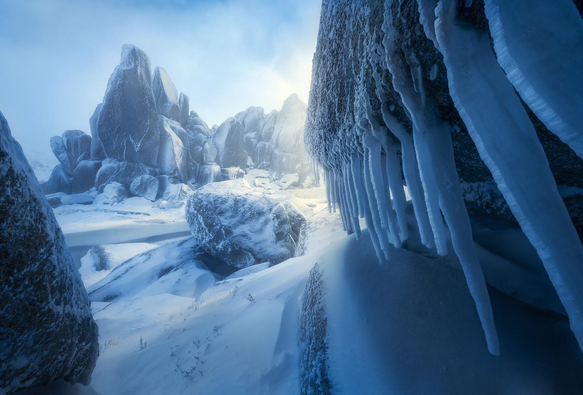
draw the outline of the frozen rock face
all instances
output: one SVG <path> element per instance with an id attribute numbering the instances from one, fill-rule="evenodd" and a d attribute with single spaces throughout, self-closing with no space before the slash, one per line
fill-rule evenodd
<path id="1" fill-rule="evenodd" d="M 277 201 L 251 189 L 246 181 L 241 179 L 206 185 L 198 190 L 189 198 L 186 209 L 186 218 L 194 238 L 200 249 L 208 254 L 205 263 L 214 271 L 222 275 L 227 275 L 239 269 L 263 262 L 279 263 L 293 256 L 296 242 L 293 238 L 292 226 L 286 209 Z"/>
<path id="2" fill-rule="evenodd" d="M 21 388 L 45 384 L 58 379 L 89 384 L 98 354 L 97 327 L 93 320 L 87 295 L 79 274 L 65 242 L 62 232 L 24 155 L 20 146 L 12 137 L 6 120 L 0 112 L 0 216 L 2 225 L 0 229 L 0 309 L 2 316 L 0 323 L 0 392 L 10 394 Z"/>
<path id="3" fill-rule="evenodd" d="M 276 121 L 277 123 L 278 114 L 278 110 L 274 110 L 264 118 L 261 123 L 259 130 L 259 136 L 262 141 L 270 141 L 273 135 Z"/>
<path id="4" fill-rule="evenodd" d="M 197 181 L 199 185 L 203 186 L 211 183 L 221 181 L 221 177 L 222 171 L 220 166 L 215 164 L 208 164 L 200 166 L 198 173 Z"/>
<path id="5" fill-rule="evenodd" d="M 280 151 L 298 156 L 303 159 L 307 159 L 307 154 L 304 147 L 303 139 L 307 105 L 299 99 L 298 94 L 294 94 L 285 100 L 281 110 L 278 115 L 277 119 L 271 139 L 272 144 Z"/>
<path id="6" fill-rule="evenodd" d="M 189 97 L 185 94 L 181 92 L 179 98 L 179 104 L 180 110 L 179 121 L 183 127 L 187 124 L 189 117 Z"/>
<path id="7" fill-rule="evenodd" d="M 261 124 L 265 116 L 263 107 L 250 107 L 245 111 L 238 113 L 235 117 L 243 126 L 246 135 L 250 133 L 254 133 L 258 132 Z"/>
<path id="8" fill-rule="evenodd" d="M 81 130 L 66 130 L 62 135 L 62 139 L 66 149 L 72 156 L 78 160 L 83 156 L 90 152 L 92 138 Z"/>
<path id="9" fill-rule="evenodd" d="M 73 154 L 68 151 L 61 136 L 55 136 L 50 139 L 50 145 L 54 155 L 58 159 L 61 164 L 63 170 L 71 177 L 77 165 L 77 158 Z"/>
<path id="10" fill-rule="evenodd" d="M 156 169 L 141 163 L 123 162 L 110 159 L 106 159 L 95 177 L 95 187 L 100 194 L 106 185 L 111 182 L 117 182 L 123 185 L 127 189 L 129 189 L 132 182 L 138 177 L 144 175 L 157 175 Z"/>
<path id="11" fill-rule="evenodd" d="M 122 50 L 121 61 L 110 78 L 96 126 L 97 136 L 102 143 L 105 154 L 108 158 L 131 162 L 153 165 L 157 163 L 160 144 L 160 133 L 156 105 L 152 91 L 150 60 L 144 52 L 135 46 L 124 45 Z"/>
<path id="12" fill-rule="evenodd" d="M 104 104 L 100 103 L 96 108 L 93 114 L 90 119 L 90 127 L 92 140 L 91 141 L 90 155 L 91 159 L 96 160 L 102 160 L 106 159 L 105 153 L 101 142 L 97 136 L 97 121 L 101 110 Z"/>
<path id="13" fill-rule="evenodd" d="M 178 92 L 175 86 L 164 68 L 156 67 L 153 78 L 152 87 L 157 109 L 159 114 L 176 121 L 180 120 L 181 111 Z"/>
<path id="14" fill-rule="evenodd" d="M 148 175 L 143 175 L 135 179 L 130 186 L 130 192 L 134 195 L 138 196 L 143 197 L 151 201 L 155 201 L 158 194 L 159 184 L 159 180 L 155 177 Z"/>
<path id="15" fill-rule="evenodd" d="M 42 184 L 42 188 L 45 194 L 50 194 L 60 192 L 71 193 L 71 179 L 68 175 L 64 170 L 62 165 L 58 164 L 53 170 L 49 178 L 46 182 Z"/>
<path id="16" fill-rule="evenodd" d="M 179 123 L 166 118 L 160 114 L 159 119 L 161 134 L 161 145 L 159 153 L 158 166 L 161 173 L 171 176 L 176 177 L 184 182 L 188 180 L 188 152 L 185 146 L 185 141 L 187 144 L 187 132 L 181 127 Z"/>
<path id="17" fill-rule="evenodd" d="M 246 168 L 247 162 L 247 154 L 245 150 L 245 137 L 243 125 L 234 118 L 229 118 L 217 130 L 213 138 L 213 143 L 217 150 L 217 162 L 223 167 L 237 167 Z"/>
<path id="18" fill-rule="evenodd" d="M 80 193 L 87 191 L 95 186 L 95 181 L 97 173 L 102 165 L 102 161 L 88 160 L 82 160 L 77 166 L 75 170 L 72 178 L 71 189 L 71 193 L 75 194 Z"/>

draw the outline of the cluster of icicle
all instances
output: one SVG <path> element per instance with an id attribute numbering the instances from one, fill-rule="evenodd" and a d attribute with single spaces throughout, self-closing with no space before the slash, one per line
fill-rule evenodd
<path id="1" fill-rule="evenodd" d="M 514 0 L 484 0 L 496 53 L 492 51 L 487 33 L 462 27 L 456 22 L 457 0 L 417 0 L 424 32 L 444 57 L 451 96 L 478 150 L 524 232 L 538 252 L 569 316 L 572 329 L 583 350 L 583 248 L 558 191 L 546 157 L 533 126 L 514 89 L 547 127 L 583 158 L 583 22 L 571 0 L 534 0 Z M 439 119 L 431 101 L 426 97 L 421 76 L 435 70 L 421 70 L 420 64 L 404 66 L 398 57 L 399 49 L 392 21 L 391 0 L 387 0 L 384 18 L 382 47 L 375 47 L 369 61 L 383 62 L 392 77 L 391 86 L 399 95 L 413 126 L 412 134 L 381 104 L 384 127 L 373 118 L 370 101 L 365 89 L 357 89 L 355 101 L 356 125 L 365 150 L 351 154 L 340 168 L 324 169 L 329 211 L 339 209 L 345 230 L 360 239 L 359 217 L 365 219 L 379 262 L 389 261 L 391 245 L 399 249 L 408 237 L 405 213 L 406 202 L 397 150 L 401 152 L 403 174 L 413 206 L 422 243 L 429 248 L 436 248 L 438 255 L 447 255 L 445 221 L 449 229 L 453 247 L 460 261 L 480 318 L 490 353 L 499 355 L 500 349 L 487 288 L 474 246 L 469 218 L 464 204 L 454 160 L 449 125 Z M 377 97 L 382 98 L 387 85 L 374 73 Z M 318 163 L 314 159 L 313 166 L 319 178 Z"/>

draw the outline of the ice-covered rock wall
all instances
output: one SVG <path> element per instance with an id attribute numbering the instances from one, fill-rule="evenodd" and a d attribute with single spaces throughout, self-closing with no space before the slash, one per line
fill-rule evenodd
<path id="1" fill-rule="evenodd" d="M 78 271 L 69 251 L 60 228 L 35 176 L 26 159 L 19 144 L 13 139 L 7 122 L 0 112 L 0 362 L 0 394 L 11 393 L 21 388 L 45 384 L 58 379 L 89 384 L 98 354 L 97 327 L 93 320 L 88 297 Z"/>
<path id="2" fill-rule="evenodd" d="M 583 92 L 578 64 L 583 60 L 583 20 L 571 0 L 523 2 L 511 5 L 495 0 L 456 1 L 452 0 L 384 1 L 361 1 L 342 0 L 323 2 L 306 126 L 305 140 L 308 151 L 325 171 L 330 209 L 339 208 L 347 232 L 360 234 L 358 217 L 365 218 L 380 262 L 390 259 L 391 248 L 402 246 L 409 237 L 404 218 L 406 184 L 413 205 L 422 243 L 446 256 L 449 231 L 453 248 L 461 263 L 492 354 L 498 354 L 498 340 L 486 287 L 471 237 L 470 217 L 497 217 L 519 224 L 537 251 L 569 315 L 573 331 L 583 348 L 583 249 L 578 235 L 582 235 L 581 192 L 563 196 L 558 192 L 583 186 L 583 162 L 578 148 L 583 126 L 575 109 L 583 106 Z"/>

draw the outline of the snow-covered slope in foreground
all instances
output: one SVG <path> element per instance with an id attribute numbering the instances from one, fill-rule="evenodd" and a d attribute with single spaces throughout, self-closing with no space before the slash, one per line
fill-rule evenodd
<path id="1" fill-rule="evenodd" d="M 489 291 L 500 340 L 501 355 L 497 357 L 488 354 L 480 323 L 462 273 L 446 260 L 451 258 L 430 259 L 403 249 L 392 249 L 390 261 L 380 266 L 366 230 L 359 243 L 351 236 L 337 243 L 324 254 L 311 274 L 303 306 L 301 322 L 302 356 L 302 393 L 375 394 L 578 394 L 583 386 L 583 357 L 565 316 L 525 304 L 490 287 Z"/>

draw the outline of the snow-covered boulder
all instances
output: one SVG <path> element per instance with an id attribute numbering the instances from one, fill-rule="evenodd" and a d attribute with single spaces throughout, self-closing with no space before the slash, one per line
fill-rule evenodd
<path id="1" fill-rule="evenodd" d="M 52 151 L 55 156 L 59 161 L 62 166 L 62 169 L 71 177 L 77 165 L 77 158 L 70 153 L 67 149 L 61 136 L 53 136 L 50 140 L 50 146 Z"/>
<path id="2" fill-rule="evenodd" d="M 280 179 L 279 184 L 281 188 L 281 189 L 285 190 L 298 183 L 299 181 L 299 177 L 297 173 L 292 173 L 294 174 L 286 174 Z"/>
<path id="3" fill-rule="evenodd" d="M 217 160 L 222 167 L 237 167 L 246 168 L 247 162 L 247 154 L 245 150 L 245 145 L 244 138 L 245 138 L 243 125 L 234 118 L 229 118 L 219 127 L 213 138 L 213 143 L 217 150 Z"/>
<path id="4" fill-rule="evenodd" d="M 202 164 L 207 165 L 213 164 L 217 159 L 218 151 L 215 145 L 209 142 L 206 142 L 202 148 Z"/>
<path id="5" fill-rule="evenodd" d="M 49 194 L 61 192 L 67 193 L 71 193 L 71 179 L 67 173 L 63 169 L 62 165 L 58 164 L 53 170 L 49 178 L 46 182 L 42 184 L 42 188 L 45 194 Z"/>
<path id="6" fill-rule="evenodd" d="M 211 131 L 206 123 L 195 111 L 191 111 L 185 126 L 185 128 L 188 132 L 193 134 L 194 136 L 201 133 L 206 137 L 210 136 L 214 131 L 211 134 Z"/>
<path id="7" fill-rule="evenodd" d="M 156 67 L 153 78 L 152 87 L 158 113 L 159 114 L 179 122 L 180 116 L 180 107 L 178 91 L 164 68 L 160 67 Z"/>
<path id="8" fill-rule="evenodd" d="M 122 201 L 129 196 L 127 191 L 122 184 L 116 182 L 112 182 L 105 185 L 105 186 L 101 195 L 98 196 L 102 198 L 98 201 L 101 203 L 113 205 L 113 204 L 118 203 Z"/>
<path id="9" fill-rule="evenodd" d="M 89 154 L 92 140 L 90 136 L 80 130 L 67 130 L 61 136 L 66 149 L 71 155 L 79 161 L 82 156 Z"/>
<path id="10" fill-rule="evenodd" d="M 210 256 L 204 261 L 211 269 L 222 275 L 229 274 L 239 269 L 263 262 L 279 263 L 293 256 L 295 247 L 290 219 L 285 209 L 279 202 L 252 189 L 244 179 L 209 184 L 195 191 L 189 199 L 186 209 L 186 218 L 192 234 L 200 249 Z"/>
<path id="11" fill-rule="evenodd" d="M 162 208 L 169 209 L 181 207 L 185 204 L 188 198 L 193 192 L 191 188 L 187 185 L 182 183 L 170 183 L 166 188 L 162 196 L 163 201 L 159 207 Z"/>
<path id="12" fill-rule="evenodd" d="M 84 160 L 79 162 L 73 174 L 71 185 L 71 192 L 75 194 L 87 191 L 95 186 L 95 182 L 96 176 L 98 172 L 102 165 L 102 161 L 90 160 Z"/>
<path id="13" fill-rule="evenodd" d="M 155 201 L 158 194 L 159 184 L 159 180 L 155 177 L 148 175 L 143 175 L 136 178 L 131 184 L 129 189 L 132 194 L 138 196 L 143 197 L 151 201 Z"/>
<path id="14" fill-rule="evenodd" d="M 179 98 L 179 105 L 180 109 L 179 120 L 180 124 L 184 127 L 187 123 L 189 118 L 189 97 L 185 94 L 181 92 Z"/>
<path id="15" fill-rule="evenodd" d="M 187 141 L 187 132 L 182 128 L 178 122 L 171 120 L 161 115 L 159 117 L 159 124 L 161 136 L 161 143 L 158 161 L 158 167 L 161 173 L 179 178 L 182 182 L 188 180 L 188 153 L 184 143 Z"/>
<path id="16" fill-rule="evenodd" d="M 98 192 L 102 192 L 105 185 L 111 182 L 117 182 L 122 184 L 128 190 L 133 180 L 142 175 L 151 175 L 156 176 L 157 172 L 155 168 L 146 165 L 142 163 L 122 162 L 111 159 L 106 159 L 96 175 L 95 186 Z"/>
<path id="17" fill-rule="evenodd" d="M 49 204 L 54 208 L 59 207 L 63 205 L 71 205 L 75 204 L 84 205 L 89 205 L 93 203 L 95 199 L 93 193 L 66 194 L 66 193 L 61 192 L 57 193 L 46 195 L 46 198 Z"/>
<path id="18" fill-rule="evenodd" d="M 109 158 L 125 161 L 155 165 L 157 161 L 160 144 L 160 132 L 157 121 L 158 117 L 152 87 L 150 61 L 147 55 L 137 47 L 125 44 L 122 49 L 121 61 L 110 78 L 103 102 L 103 106 L 99 114 L 96 127 L 97 135 L 103 146 L 105 154 Z"/>
<path id="19" fill-rule="evenodd" d="M 100 112 L 104 104 L 100 103 L 97 106 L 93 114 L 90 119 L 90 126 L 92 141 L 91 139 L 90 155 L 91 159 L 96 160 L 102 160 L 106 159 L 106 157 L 103 146 L 97 135 L 97 123 Z"/>
<path id="20" fill-rule="evenodd" d="M 34 174 L 27 161 L 19 144 L 13 139 L 7 122 L 0 113 L 0 236 L 0 324 L 0 392 L 8 394 L 22 388 L 46 384 L 52 381 L 61 379 L 88 384 L 98 355 L 97 327 L 93 320 L 88 297 L 61 230 Z"/>

